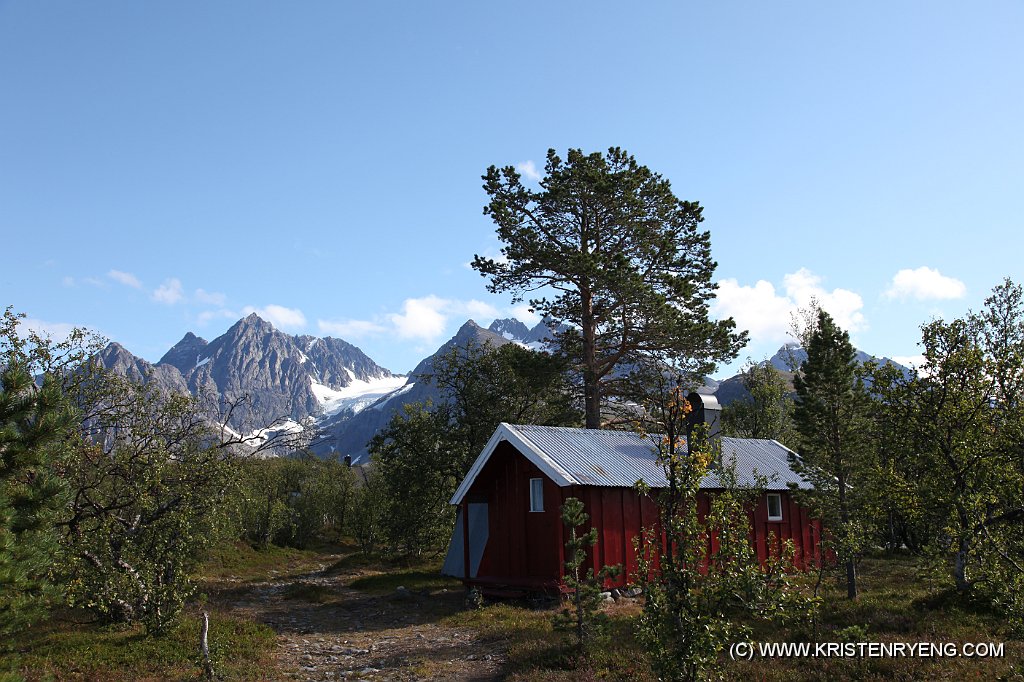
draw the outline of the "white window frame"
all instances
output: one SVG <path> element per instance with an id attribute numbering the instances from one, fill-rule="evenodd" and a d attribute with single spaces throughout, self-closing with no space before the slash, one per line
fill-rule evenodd
<path id="1" fill-rule="evenodd" d="M 530 503 L 529 512 L 544 512 L 543 478 L 531 478 L 529 486 Z"/>
<path id="2" fill-rule="evenodd" d="M 767 520 L 770 521 L 783 521 L 783 512 L 782 497 L 780 493 L 768 493 L 766 497 L 766 502 L 768 515 Z M 772 515 L 772 505 L 771 501 L 774 496 L 778 501 L 778 515 Z"/>

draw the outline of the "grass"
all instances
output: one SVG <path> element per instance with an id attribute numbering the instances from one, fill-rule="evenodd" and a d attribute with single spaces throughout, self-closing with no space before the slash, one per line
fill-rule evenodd
<path id="1" fill-rule="evenodd" d="M 459 591 L 463 589 L 461 581 L 441 575 L 438 569 L 425 568 L 421 569 L 409 569 L 386 573 L 380 573 L 363 576 L 352 581 L 349 586 L 355 589 L 376 595 L 381 595 L 393 592 L 400 586 L 404 587 L 411 592 L 431 592 L 444 589 Z"/>
<path id="2" fill-rule="evenodd" d="M 441 624 L 475 630 L 480 636 L 500 644 L 507 649 L 507 664 L 505 671 L 511 681 L 542 680 L 546 682 L 594 679 L 623 679 L 642 681 L 654 679 L 633 636 L 633 621 L 639 612 L 639 603 L 627 600 L 609 607 L 610 618 L 604 633 L 595 640 L 586 658 L 577 662 L 571 634 L 553 629 L 553 618 L 560 610 L 558 605 L 548 601 L 532 604 L 525 602 L 492 602 L 479 609 L 461 611 L 443 619 Z"/>
<path id="3" fill-rule="evenodd" d="M 56 611 L 49 620 L 20 633 L 10 641 L 0 643 L 0 680 L 108 680 L 115 682 L 134 680 L 202 680 L 198 649 L 200 622 L 197 605 L 193 603 L 169 633 L 159 637 L 147 637 L 142 627 L 105 626 L 88 622 L 85 612 Z M 274 547 L 256 550 L 244 543 L 229 543 L 214 548 L 199 577 L 201 590 L 220 590 L 224 582 L 262 581 L 273 577 L 300 574 L 314 570 L 323 563 L 325 551 L 343 551 L 344 547 L 322 547 L 304 550 Z M 268 626 L 232 617 L 214 607 L 210 609 L 210 646 L 215 672 L 225 680 L 265 680 L 273 665 L 275 634 Z"/>
<path id="4" fill-rule="evenodd" d="M 802 680 L 841 679 L 870 680 L 952 680 L 969 679 L 992 680 L 1024 680 L 1024 643 L 1011 632 L 1002 618 L 981 601 L 970 595 L 960 595 L 948 586 L 952 579 L 924 567 L 918 558 L 903 553 L 867 557 L 861 562 L 859 578 L 860 596 L 854 602 L 845 598 L 845 585 L 833 579 L 824 585 L 825 604 L 820 613 L 818 642 L 862 641 L 881 642 L 979 643 L 984 642 L 1005 643 L 1003 658 L 888 657 L 864 658 L 780 658 L 730 663 L 725 667 L 731 679 Z M 755 630 L 754 641 L 809 641 L 811 633 L 808 625 L 779 629 L 762 625 Z"/>
<path id="5" fill-rule="evenodd" d="M 70 619 L 79 615 L 65 612 L 40 625 L 20 633 L 0 655 L 0 671 L 8 673 L 8 679 L 45 680 L 89 680 L 118 682 L 132 680 L 203 680 L 198 651 L 200 620 L 195 612 L 185 617 L 163 637 L 147 637 L 140 626 L 129 628 L 82 624 Z M 215 612 L 211 614 L 209 639 L 215 672 L 227 680 L 266 680 L 266 671 L 272 667 L 271 655 L 275 636 L 270 628 L 255 623 L 233 619 Z"/>
<path id="6" fill-rule="evenodd" d="M 347 548 L 341 545 L 331 545 L 305 549 L 272 546 L 256 549 L 243 542 L 235 542 L 222 544 L 212 549 L 208 558 L 201 570 L 201 575 L 204 580 L 222 580 L 227 579 L 244 581 L 265 580 L 275 577 L 305 573 L 315 570 L 321 565 L 325 554 L 345 552 Z"/>
<path id="7" fill-rule="evenodd" d="M 563 682 L 594 679 L 626 679 L 644 682 L 654 679 L 633 630 L 642 602 L 628 599 L 607 607 L 609 627 L 584 660 L 576 661 L 570 634 L 553 630 L 552 619 L 560 607 L 552 602 L 496 602 L 479 609 L 463 609 L 461 582 L 440 576 L 438 560 L 398 563 L 348 554 L 354 549 L 340 544 L 305 550 L 273 548 L 259 551 L 238 543 L 218 548 L 204 568 L 205 587 L 212 591 L 210 639 L 216 672 L 225 679 L 253 680 L 273 678 L 275 635 L 268 627 L 231 617 L 217 607 L 216 595 L 235 589 L 224 584 L 300 576 L 334 561 L 328 571 L 356 574 L 349 586 L 372 597 L 394 595 L 400 585 L 417 597 L 417 613 L 425 620 L 484 643 L 479 648 L 501 658 L 503 677 L 513 682 Z M 818 641 L 917 642 L 992 642 L 1005 644 L 1003 658 L 830 658 L 722 660 L 724 677 L 730 680 L 961 680 L 1024 680 L 1024 643 L 984 602 L 949 590 L 949 577 L 926 570 L 918 559 L 905 555 L 881 555 L 865 559 L 860 568 L 861 598 L 848 602 L 843 585 L 833 579 L 822 585 L 825 604 L 818 617 Z M 79 613 L 61 612 L 48 622 L 21 632 L 12 642 L 0 643 L 0 682 L 6 679 L 51 680 L 201 680 L 197 651 L 199 624 L 197 605 L 191 605 L 179 625 L 161 638 L 146 637 L 140 628 L 116 628 L 74 622 Z M 808 623 L 785 628 L 753 622 L 754 641 L 809 642 L 813 633 Z M 326 604 L 337 597 L 329 587 L 301 580 L 286 587 L 285 599 Z M 449 661 L 424 658 L 416 662 L 415 673 L 426 678 L 445 678 Z"/>
<path id="8" fill-rule="evenodd" d="M 922 568 L 918 559 L 905 555 L 885 555 L 865 559 L 861 567 L 862 597 L 852 602 L 845 599 L 845 586 L 832 579 L 824 587 L 825 606 L 819 617 L 819 641 L 1001 643 L 1005 644 L 1003 658 L 837 658 L 765 659 L 733 662 L 722 656 L 724 678 L 731 680 L 782 680 L 799 682 L 817 680 L 1024 680 L 1024 643 L 1008 630 L 1003 620 L 983 603 L 946 588 L 947 579 Z M 575 668 L 569 635 L 552 630 L 551 619 L 557 609 L 551 606 L 540 609 L 524 604 L 498 603 L 449 615 L 442 622 L 455 627 L 472 628 L 482 636 L 507 645 L 507 673 L 509 681 L 555 682 L 594 679 L 654 680 L 642 648 L 635 639 L 633 626 L 642 602 L 626 600 L 608 608 L 610 620 L 608 633 L 592 647 L 589 658 Z M 786 628 L 753 622 L 755 641 L 808 642 L 813 634 L 809 623 Z"/>

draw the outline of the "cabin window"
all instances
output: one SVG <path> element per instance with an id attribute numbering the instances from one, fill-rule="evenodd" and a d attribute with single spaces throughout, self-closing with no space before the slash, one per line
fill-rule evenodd
<path id="1" fill-rule="evenodd" d="M 768 521 L 779 521 L 783 519 L 782 506 L 782 501 L 781 494 L 775 493 L 769 493 L 767 497 Z"/>
<path id="2" fill-rule="evenodd" d="M 530 512 L 544 512 L 543 497 L 543 478 L 532 478 L 530 481 Z"/>

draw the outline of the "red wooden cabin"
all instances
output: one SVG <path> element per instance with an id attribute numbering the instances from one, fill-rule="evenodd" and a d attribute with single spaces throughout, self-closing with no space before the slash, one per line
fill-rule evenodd
<path id="1" fill-rule="evenodd" d="M 624 570 L 617 584 L 631 582 L 638 568 L 632 540 L 657 522 L 657 508 L 652 498 L 638 494 L 633 485 L 642 478 L 653 489 L 667 484 L 650 437 L 630 432 L 500 424 L 451 500 L 460 510 L 442 573 L 464 579 L 465 584 L 496 592 L 512 589 L 553 591 L 559 588 L 564 571 L 564 530 L 559 509 L 567 497 L 581 498 L 592 525 L 598 529 L 598 542 L 592 555 L 595 572 L 605 565 L 621 564 Z M 753 485 L 757 477 L 769 480 L 766 489 L 750 513 L 757 556 L 765 562 L 772 547 L 791 539 L 796 547 L 795 566 L 802 569 L 819 561 L 820 524 L 792 500 L 789 483 L 803 489 L 809 486 L 790 468 L 789 457 L 794 453 L 774 440 L 722 438 L 722 459 L 734 466 L 740 485 Z M 702 400 L 699 413 L 716 429 L 718 409 L 714 397 L 691 395 L 690 400 Z M 710 494 L 721 487 L 714 473 L 708 473 L 701 486 Z"/>

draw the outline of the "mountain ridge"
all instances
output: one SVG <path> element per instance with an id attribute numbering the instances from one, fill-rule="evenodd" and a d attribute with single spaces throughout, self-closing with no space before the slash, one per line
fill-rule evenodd
<path id="1" fill-rule="evenodd" d="M 439 389 L 426 379 L 432 374 L 435 361 L 446 352 L 473 344 L 499 346 L 513 342 L 535 350 L 547 348 L 553 333 L 549 320 L 543 320 L 531 328 L 516 318 L 494 319 L 486 329 L 470 318 L 432 354 L 422 359 L 408 375 L 396 374 L 383 367 L 356 346 L 340 338 L 286 334 L 254 312 L 236 322 L 221 335 L 209 341 L 189 331 L 154 364 L 136 356 L 115 341 L 107 345 L 98 356 L 105 367 L 136 381 L 153 381 L 166 392 L 216 396 L 220 404 L 241 404 L 245 409 L 233 411 L 227 425 L 236 433 L 260 436 L 270 428 L 307 433 L 312 451 L 320 455 L 345 454 L 357 462 L 366 459 L 368 442 L 405 404 L 440 400 Z M 740 374 L 722 380 L 706 379 L 702 391 L 716 395 L 723 406 L 747 395 Z M 763 361 L 780 370 L 791 383 L 790 363 L 803 361 L 807 354 L 795 343 L 784 344 L 771 358 Z M 871 359 L 910 371 L 888 358 L 877 359 L 857 350 L 859 362 Z"/>

